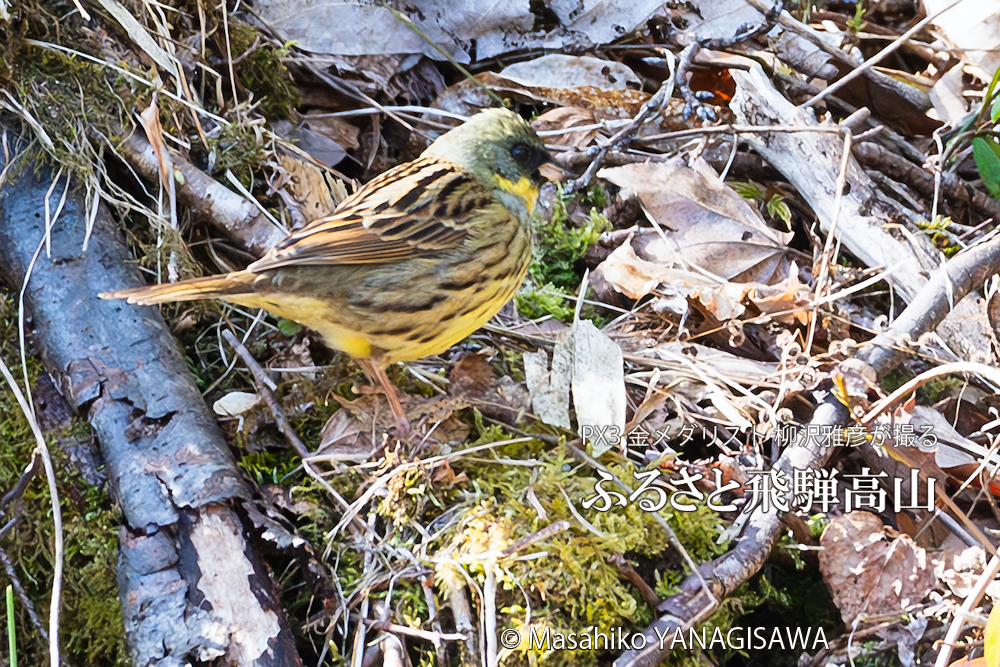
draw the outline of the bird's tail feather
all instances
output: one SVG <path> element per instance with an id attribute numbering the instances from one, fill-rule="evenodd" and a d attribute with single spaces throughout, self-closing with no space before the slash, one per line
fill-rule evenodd
<path id="1" fill-rule="evenodd" d="M 99 297 L 103 299 L 126 299 L 128 303 L 146 305 L 217 298 L 232 301 L 240 301 L 239 296 L 255 294 L 252 285 L 255 275 L 247 270 L 223 275 L 204 277 L 172 283 L 160 284 L 101 293 Z"/>

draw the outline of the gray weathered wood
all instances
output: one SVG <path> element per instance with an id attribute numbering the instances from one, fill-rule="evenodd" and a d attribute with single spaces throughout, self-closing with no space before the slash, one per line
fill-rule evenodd
<path id="1" fill-rule="evenodd" d="M 42 249 L 33 268 L 25 295 L 30 330 L 48 371 L 72 406 L 88 417 L 99 439 L 115 497 L 123 510 L 125 525 L 120 529 L 119 590 L 133 664 L 167 666 L 204 662 L 221 656 L 232 665 L 301 665 L 266 568 L 243 538 L 244 530 L 233 507 L 249 494 L 211 413 L 201 397 L 172 336 L 157 309 L 98 299 L 98 292 L 141 285 L 143 281 L 106 207 L 100 205 L 87 251 L 83 251 L 86 212 L 82 196 L 72 191 L 51 233 L 51 257 Z M 0 190 L 0 272 L 9 285 L 19 289 L 45 234 L 45 198 L 52 176 L 22 155 Z M 50 209 L 55 210 L 64 182 L 55 187 Z"/>

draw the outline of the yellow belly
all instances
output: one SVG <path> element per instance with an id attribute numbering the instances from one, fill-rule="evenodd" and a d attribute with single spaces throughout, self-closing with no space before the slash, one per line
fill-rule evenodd
<path id="1" fill-rule="evenodd" d="M 443 322 L 444 314 L 433 310 L 427 313 L 415 314 L 370 326 L 363 330 L 359 327 L 344 326 L 344 313 L 333 308 L 330 303 L 315 298 L 284 293 L 271 299 L 266 295 L 244 295 L 230 300 L 245 306 L 264 309 L 277 316 L 294 321 L 319 333 L 328 346 L 359 359 L 376 358 L 386 364 L 401 361 L 411 361 L 441 353 L 482 327 L 510 298 L 521 282 L 522 275 L 492 285 L 479 297 L 484 302 L 468 313 L 459 315 Z M 408 334 L 382 334 L 388 326 L 401 327 L 411 323 L 410 331 L 420 336 L 413 340 L 408 339 Z"/>

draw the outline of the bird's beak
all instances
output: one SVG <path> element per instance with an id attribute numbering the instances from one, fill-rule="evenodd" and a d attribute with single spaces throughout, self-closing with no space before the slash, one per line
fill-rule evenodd
<path id="1" fill-rule="evenodd" d="M 552 182 L 560 182 L 565 180 L 570 177 L 570 172 L 566 171 L 550 158 L 547 162 L 540 166 L 538 172 L 546 180 Z"/>

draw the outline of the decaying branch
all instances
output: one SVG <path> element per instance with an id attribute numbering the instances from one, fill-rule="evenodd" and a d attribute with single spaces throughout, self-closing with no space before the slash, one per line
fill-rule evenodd
<path id="1" fill-rule="evenodd" d="M 853 156 L 848 162 L 846 182 L 850 189 L 843 194 L 836 231 L 837 240 L 866 266 L 891 270 L 885 279 L 905 302 L 911 303 L 926 282 L 928 276 L 940 263 L 939 254 L 926 239 L 907 230 L 903 223 L 916 216 L 884 197 Z M 836 184 L 843 142 L 827 133 L 798 134 L 745 135 L 750 147 L 785 176 L 812 208 L 824 233 L 829 233 L 833 222 L 832 212 L 837 208 Z M 796 108 L 777 91 L 758 66 L 747 72 L 733 71 L 738 87 L 731 106 L 741 122 L 760 125 L 816 123 L 810 111 Z M 977 321 L 978 308 L 970 299 L 956 303 L 952 314 L 943 321 L 937 332 L 949 347 L 959 356 L 980 348 L 979 342 L 988 332 L 984 329 L 970 335 L 968 328 Z"/>
<path id="2" fill-rule="evenodd" d="M 718 608 L 719 602 L 760 570 L 782 532 L 782 515 L 776 511 L 765 513 L 759 506 L 752 513 L 736 546 L 724 555 L 699 567 L 699 571 L 688 576 L 680 585 L 681 592 L 662 602 L 657 609 L 661 614 L 644 632 L 645 648 L 626 651 L 614 663 L 615 667 L 654 667 L 668 656 L 672 648 L 672 640 L 676 632 L 684 632 L 709 618 Z M 793 469 L 821 468 L 833 452 L 832 448 L 818 447 L 807 438 L 805 428 L 799 442 L 786 448 L 774 467 L 791 476 Z M 848 410 L 829 395 L 815 412 L 811 424 L 825 426 L 835 426 L 847 424 Z M 716 600 L 710 600 L 701 581 L 706 582 Z"/>
<path id="3" fill-rule="evenodd" d="M 849 160 L 847 175 L 848 191 L 844 193 L 837 231 L 845 247 L 868 267 L 895 267 L 887 280 L 908 303 L 926 280 L 920 273 L 935 267 L 934 256 L 921 244 L 912 239 L 901 239 L 886 232 L 883 226 L 898 221 L 901 211 L 880 198 L 875 185 L 854 160 Z M 829 233 L 837 197 L 836 186 L 843 143 L 842 139 L 824 133 L 745 136 L 751 148 L 785 176 L 808 203 L 816 214 L 822 232 Z M 776 90 L 758 66 L 747 73 L 733 71 L 738 87 L 731 106 L 741 123 L 760 125 L 817 125 L 811 111 L 797 109 Z"/>
<path id="4" fill-rule="evenodd" d="M 929 198 L 934 197 L 934 176 L 915 164 L 873 143 L 860 143 L 853 146 L 852 153 L 862 166 L 878 171 L 895 180 L 911 187 L 922 196 Z M 1000 221 L 1000 202 L 969 185 L 956 175 L 944 173 L 941 180 L 942 193 L 949 201 L 969 206 L 977 214 Z"/>
<path id="5" fill-rule="evenodd" d="M 959 253 L 934 272 L 925 287 L 893 323 L 891 327 L 871 340 L 859 355 L 862 360 L 875 368 L 896 367 L 907 354 L 909 346 L 917 341 L 924 332 L 933 331 L 947 316 L 958 301 L 972 290 L 982 287 L 990 276 L 1000 271 L 1000 237 L 996 237 Z"/>
<path id="6" fill-rule="evenodd" d="M 252 255 L 259 257 L 287 235 L 272 222 L 249 200 L 235 193 L 216 181 L 176 153 L 172 153 L 171 158 L 174 170 L 178 201 L 190 210 L 195 217 L 214 227 Z M 143 177 L 155 182 L 159 180 L 159 166 L 153 147 L 141 133 L 135 132 L 121 143 L 119 150 L 132 167 Z"/>
<path id="7" fill-rule="evenodd" d="M 235 665 L 300 665 L 267 569 L 247 542 L 233 503 L 249 494 L 214 419 L 200 395 L 171 334 L 156 309 L 96 298 L 99 292 L 144 284 L 107 209 L 99 206 L 87 252 L 82 250 L 88 211 L 81 196 L 72 192 L 51 231 L 51 256 L 45 252 L 46 196 L 52 178 L 48 171 L 23 163 L 19 172 L 9 175 L 0 196 L 0 269 L 8 284 L 20 287 L 30 272 L 25 295 L 36 343 L 48 371 L 72 406 L 87 416 L 98 437 L 113 492 L 123 512 L 125 524 L 120 530 L 119 590 L 132 658 L 137 665 L 183 665 L 223 657 Z"/>

